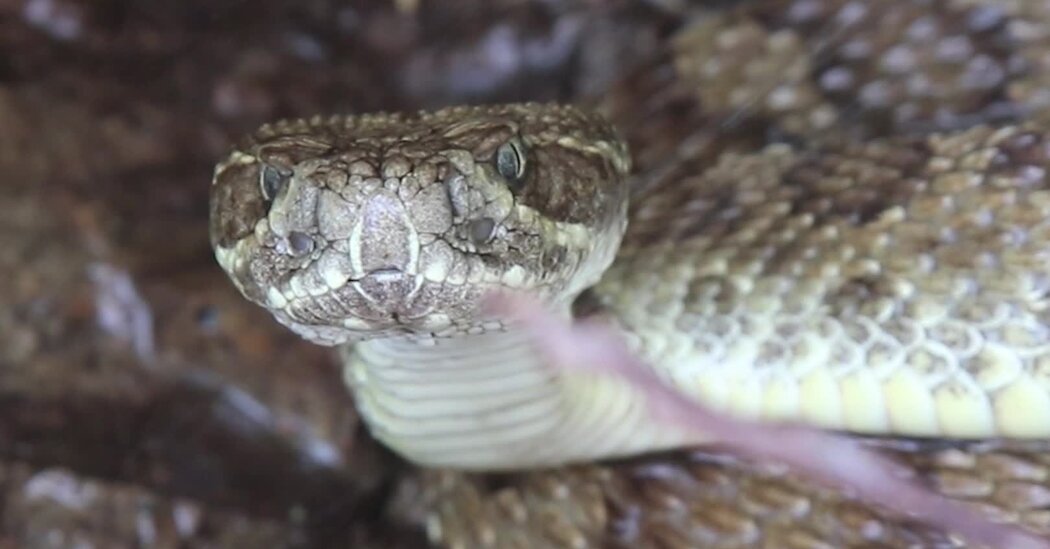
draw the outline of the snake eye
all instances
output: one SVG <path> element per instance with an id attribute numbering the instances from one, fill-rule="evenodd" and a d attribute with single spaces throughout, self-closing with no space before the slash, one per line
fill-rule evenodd
<path id="1" fill-rule="evenodd" d="M 268 164 L 263 164 L 260 174 L 260 186 L 264 199 L 269 202 L 274 200 L 290 176 L 290 173 L 283 173 L 276 168 Z"/>
<path id="2" fill-rule="evenodd" d="M 495 157 L 495 162 L 497 170 L 506 180 L 516 187 L 521 185 L 525 174 L 526 162 L 525 149 L 523 143 L 517 138 L 513 138 L 503 144 L 497 149 Z"/>

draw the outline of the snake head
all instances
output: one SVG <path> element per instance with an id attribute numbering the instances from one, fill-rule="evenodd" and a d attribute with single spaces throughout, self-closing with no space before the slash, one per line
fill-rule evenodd
<path id="1" fill-rule="evenodd" d="M 482 296 L 491 291 L 508 290 L 529 293 L 551 304 L 564 305 L 597 280 L 613 260 L 625 227 L 629 162 L 626 149 L 609 124 L 596 115 L 566 106 L 524 104 L 452 108 L 430 113 L 368 115 L 282 122 L 262 127 L 216 167 L 211 193 L 210 233 L 217 260 L 246 298 L 269 309 L 278 320 L 309 340 L 330 345 L 398 334 L 451 335 L 483 328 L 495 321 L 481 314 Z"/>

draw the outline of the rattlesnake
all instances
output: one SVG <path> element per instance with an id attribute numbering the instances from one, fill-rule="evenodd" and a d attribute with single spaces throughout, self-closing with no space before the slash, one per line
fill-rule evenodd
<path id="1" fill-rule="evenodd" d="M 1042 530 L 1048 525 L 1050 459 L 1041 440 L 1050 435 L 1050 347 L 1047 343 L 1050 238 L 1050 138 L 1023 87 L 1007 88 L 1010 78 L 1036 86 L 1042 73 L 1015 36 L 1025 20 L 1050 21 L 1034 2 L 998 12 L 986 6 L 802 2 L 757 4 L 707 15 L 678 35 L 667 58 L 622 91 L 653 85 L 644 104 L 613 93 L 601 107 L 618 128 L 587 108 L 534 104 L 449 108 L 434 112 L 323 117 L 265 125 L 217 166 L 212 191 L 211 235 L 218 261 L 246 297 L 270 309 L 278 321 L 319 344 L 340 345 L 347 378 L 363 417 L 377 437 L 416 464 L 474 471 L 513 470 L 628 456 L 706 442 L 653 421 L 630 385 L 607 377 L 551 371 L 512 322 L 483 313 L 480 298 L 493 289 L 513 289 L 534 295 L 562 314 L 596 314 L 615 326 L 636 354 L 682 391 L 727 412 L 766 419 L 792 419 L 862 434 L 918 437 L 897 442 L 897 453 L 947 495 L 980 500 L 1008 519 Z M 489 545 L 820 546 L 957 542 L 949 536 L 891 516 L 767 467 L 706 453 L 671 453 L 610 465 L 588 465 L 495 477 L 452 472 L 421 475 L 432 539 L 454 546 Z M 895 25 L 877 31 L 857 22 L 881 17 Z"/>

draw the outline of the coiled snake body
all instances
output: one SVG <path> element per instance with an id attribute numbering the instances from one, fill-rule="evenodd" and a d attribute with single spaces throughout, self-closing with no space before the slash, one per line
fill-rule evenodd
<path id="1" fill-rule="evenodd" d="M 755 111 L 773 135 L 812 136 L 803 145 L 787 138 L 755 148 L 749 124 L 710 124 L 721 100 L 735 113 L 742 93 L 722 93 L 710 75 L 720 70 L 746 80 L 756 71 L 711 68 L 720 47 L 765 68 L 792 48 L 806 51 L 802 40 L 775 29 L 774 16 L 835 20 L 849 6 L 810 2 L 826 12 L 776 11 L 769 6 L 719 15 L 678 36 L 675 90 L 698 88 L 703 113 L 674 113 L 676 128 L 659 116 L 624 115 L 614 94 L 605 107 L 633 142 L 661 129 L 678 143 L 668 155 L 643 143 L 633 172 L 626 144 L 603 117 L 574 107 L 536 104 L 452 108 L 430 113 L 368 115 L 276 123 L 262 128 L 216 168 L 212 194 L 212 237 L 219 262 L 246 297 L 268 308 L 278 320 L 311 341 L 341 346 L 348 382 L 371 432 L 407 458 L 422 465 L 484 471 L 514 470 L 626 456 L 704 442 L 654 422 L 631 386 L 605 377 L 551 371 L 512 323 L 482 313 L 481 296 L 494 289 L 529 292 L 566 316 L 585 308 L 616 324 L 634 352 L 684 392 L 724 411 L 749 417 L 796 420 L 862 434 L 921 437 L 901 446 L 902 455 L 945 494 L 978 499 L 1004 517 L 1040 529 L 1050 522 L 1047 458 L 1041 453 L 1050 431 L 1050 233 L 1050 134 L 1037 122 L 931 132 L 886 132 L 861 114 L 835 109 L 830 91 L 856 59 L 797 70 L 819 74 L 823 89 L 781 75 Z M 507 477 L 497 487 L 460 472 L 423 477 L 433 506 L 432 537 L 450 545 L 694 545 L 839 546 L 867 543 L 958 543 L 946 535 L 898 520 L 774 470 L 700 454 L 678 454 L 607 466 L 579 466 Z M 941 101 L 970 116 L 986 107 L 965 97 Z M 939 13 L 947 30 L 980 7 Z M 909 120 L 921 119 L 923 103 L 915 102 Z M 952 62 L 934 59 L 937 76 Z"/>

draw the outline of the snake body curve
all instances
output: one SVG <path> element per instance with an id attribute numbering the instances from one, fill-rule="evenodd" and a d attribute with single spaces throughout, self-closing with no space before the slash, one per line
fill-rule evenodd
<path id="1" fill-rule="evenodd" d="M 457 108 L 421 115 L 376 115 L 283 123 L 265 127 L 216 169 L 211 232 L 220 263 L 246 296 L 272 309 L 278 319 L 314 341 L 333 345 L 370 338 L 344 354 L 363 415 L 380 438 L 419 463 L 480 469 L 518 468 L 634 453 L 696 442 L 649 425 L 627 388 L 614 383 L 550 378 L 503 321 L 481 316 L 476 305 L 482 292 L 499 286 L 531 291 L 566 313 L 578 296 L 620 326 L 636 352 L 684 391 L 730 411 L 757 417 L 804 419 L 818 425 L 867 433 L 978 439 L 993 437 L 1044 439 L 1050 429 L 1046 332 L 1050 198 L 1044 177 L 1050 149 L 1042 125 L 997 125 L 929 135 L 831 139 L 800 147 L 777 143 L 749 153 L 721 152 L 706 168 L 682 175 L 689 158 L 677 158 L 676 175 L 648 176 L 645 150 L 635 180 L 627 179 L 628 158 L 614 131 L 593 115 L 565 106 L 518 105 L 486 108 Z M 549 540 L 587 543 L 625 489 L 609 470 L 584 469 L 560 478 L 594 505 L 577 508 L 564 528 L 537 526 L 519 515 L 580 502 L 520 486 L 497 510 L 479 510 L 480 489 L 450 477 L 434 481 L 437 493 L 456 494 L 463 508 L 490 522 L 458 532 L 456 513 L 438 511 L 435 537 L 452 544 L 469 538 L 501 546 L 496 523 L 529 523 Z M 741 468 L 740 493 L 769 495 L 778 475 Z M 995 446 L 963 443 L 948 450 L 971 460 L 1006 460 Z M 819 103 L 805 117 L 786 117 L 785 127 L 821 123 Z M 526 396 L 517 408 L 505 398 L 477 402 L 495 389 Z M 667 530 L 697 536 L 699 517 Z M 710 465 L 700 458 L 680 473 L 691 479 Z M 791 500 L 792 489 L 780 487 L 780 505 Z M 424 361 L 437 359 L 448 367 L 428 369 Z M 735 465 L 722 463 L 722 473 L 732 477 Z M 737 20 L 737 34 L 754 29 Z M 1047 471 L 1034 466 L 1035 482 Z"/>

